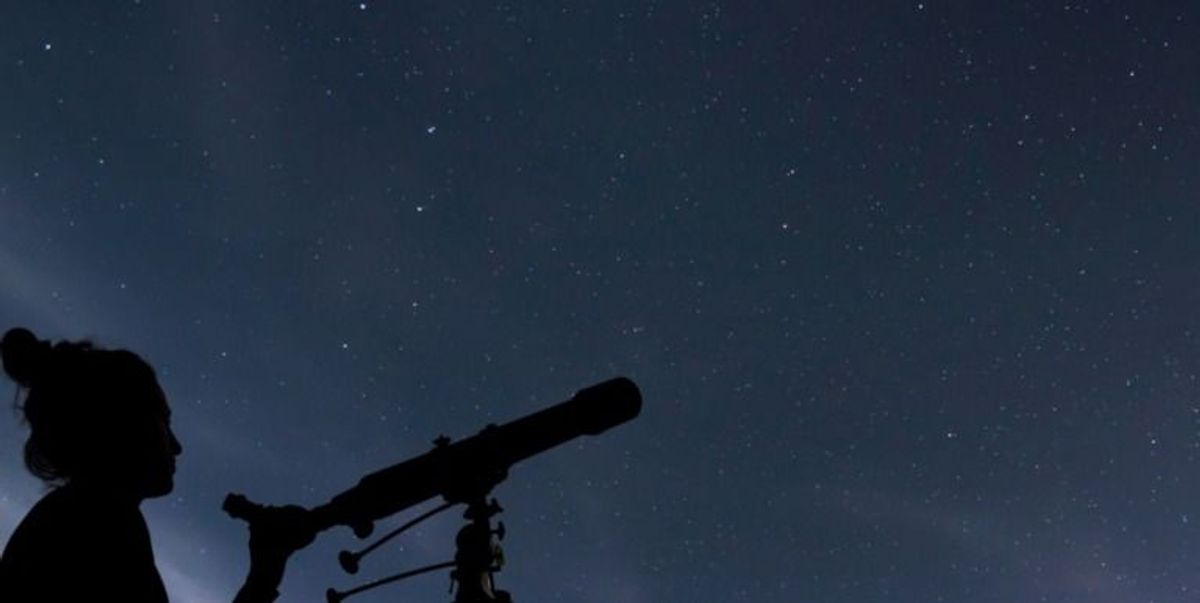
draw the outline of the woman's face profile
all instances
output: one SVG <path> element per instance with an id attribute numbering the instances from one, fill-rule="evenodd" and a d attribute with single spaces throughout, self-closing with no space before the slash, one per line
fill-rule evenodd
<path id="1" fill-rule="evenodd" d="M 157 381 L 153 380 L 131 394 L 134 399 L 126 401 L 133 407 L 133 415 L 129 420 L 122 436 L 124 443 L 119 443 L 112 449 L 114 458 L 107 461 L 109 477 L 139 498 L 152 498 L 166 495 L 173 490 L 177 456 L 182 452 L 182 448 L 171 427 L 171 412 L 165 396 Z"/>
<path id="2" fill-rule="evenodd" d="M 174 476 L 176 469 L 176 458 L 183 450 L 171 427 L 171 412 L 164 393 L 156 381 L 153 387 L 154 408 L 146 451 L 147 483 L 147 497 L 162 496 L 171 492 L 174 486 Z"/>

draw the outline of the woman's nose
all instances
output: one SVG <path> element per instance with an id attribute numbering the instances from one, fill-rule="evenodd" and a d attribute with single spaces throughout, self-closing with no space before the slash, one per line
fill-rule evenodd
<path id="1" fill-rule="evenodd" d="M 177 438 L 172 430 L 168 432 L 171 452 L 176 456 L 179 456 L 182 452 L 182 446 L 180 442 Z"/>

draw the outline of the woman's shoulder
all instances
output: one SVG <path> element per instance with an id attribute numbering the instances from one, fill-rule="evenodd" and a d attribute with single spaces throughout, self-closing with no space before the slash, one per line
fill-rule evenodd
<path id="1" fill-rule="evenodd" d="M 13 532 L 5 549 L 4 558 L 8 563 L 35 558 L 40 559 L 53 554 L 60 548 L 59 554 L 69 554 L 75 547 L 64 547 L 72 534 L 79 534 L 81 527 L 87 525 L 91 519 L 89 507 L 63 488 L 56 488 L 48 493 L 32 507 Z"/>
<path id="2" fill-rule="evenodd" d="M 75 508 L 79 506 L 62 488 L 55 488 L 42 497 L 30 510 L 18 525 L 10 541 L 10 547 L 15 540 L 37 536 L 44 536 L 47 532 L 61 530 L 69 526 L 65 524 L 74 523 Z"/>
<path id="3" fill-rule="evenodd" d="M 148 538 L 144 521 L 137 506 L 115 504 L 112 500 L 69 485 L 56 488 L 45 495 L 29 512 L 14 531 L 5 549 L 4 558 L 18 555 L 23 558 L 58 559 L 76 554 L 96 554 L 106 550 L 122 549 L 131 545 L 139 546 L 144 538 Z"/>
<path id="4" fill-rule="evenodd" d="M 23 528 L 39 532 L 75 530 L 91 527 L 96 528 L 119 527 L 130 521 L 139 522 L 142 516 L 136 505 L 122 505 L 115 502 L 109 497 L 99 495 L 85 488 L 67 485 L 53 489 L 34 505 L 18 528 Z"/>
<path id="5" fill-rule="evenodd" d="M 51 571 L 55 565 L 69 559 L 76 550 L 64 536 L 71 534 L 77 524 L 72 514 L 68 512 L 72 506 L 71 501 L 56 489 L 44 496 L 25 516 L 11 535 L 0 558 L 0 592 L 6 600 L 25 600 L 37 586 L 54 577 Z"/>
<path id="6" fill-rule="evenodd" d="M 32 508 L 13 533 L 0 560 L 0 600 L 23 601 L 23 597 L 9 595 L 53 592 L 65 595 L 80 589 L 99 587 L 99 592 L 109 591 L 108 585 L 124 585 L 123 591 L 149 585 L 161 589 L 154 566 L 153 557 L 145 524 L 137 507 L 112 504 L 110 500 L 67 486 L 50 491 Z M 143 600 L 136 596 L 129 600 Z"/>

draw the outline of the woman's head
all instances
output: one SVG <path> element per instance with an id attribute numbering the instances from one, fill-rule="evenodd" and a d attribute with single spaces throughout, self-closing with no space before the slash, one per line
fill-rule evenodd
<path id="1" fill-rule="evenodd" d="M 85 481 L 104 485 L 142 498 L 165 495 L 173 488 L 174 458 L 181 450 L 169 426 L 170 411 L 153 369 L 137 355 L 126 350 L 107 350 L 94 347 L 89 341 L 49 343 L 22 329 L 10 329 L 0 342 L 5 372 L 26 391 L 21 408 L 32 433 L 25 445 L 25 463 L 33 474 L 50 483 Z"/>

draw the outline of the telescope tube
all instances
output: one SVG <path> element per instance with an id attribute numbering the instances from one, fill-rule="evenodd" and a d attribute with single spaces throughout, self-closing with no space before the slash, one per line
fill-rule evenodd
<path id="1" fill-rule="evenodd" d="M 583 435 L 596 435 L 632 419 L 640 413 L 642 402 L 640 391 L 629 378 L 620 377 L 580 390 L 569 400 L 499 426 L 489 425 L 475 435 L 454 443 L 441 437 L 432 451 L 365 476 L 357 485 L 335 496 L 329 503 L 312 509 L 312 519 L 321 530 L 338 525 L 352 526 L 361 537 L 368 533 L 372 522 L 404 510 L 437 496 L 442 496 L 449 502 L 470 502 L 471 498 L 484 496 L 506 477 L 509 466 Z"/>

